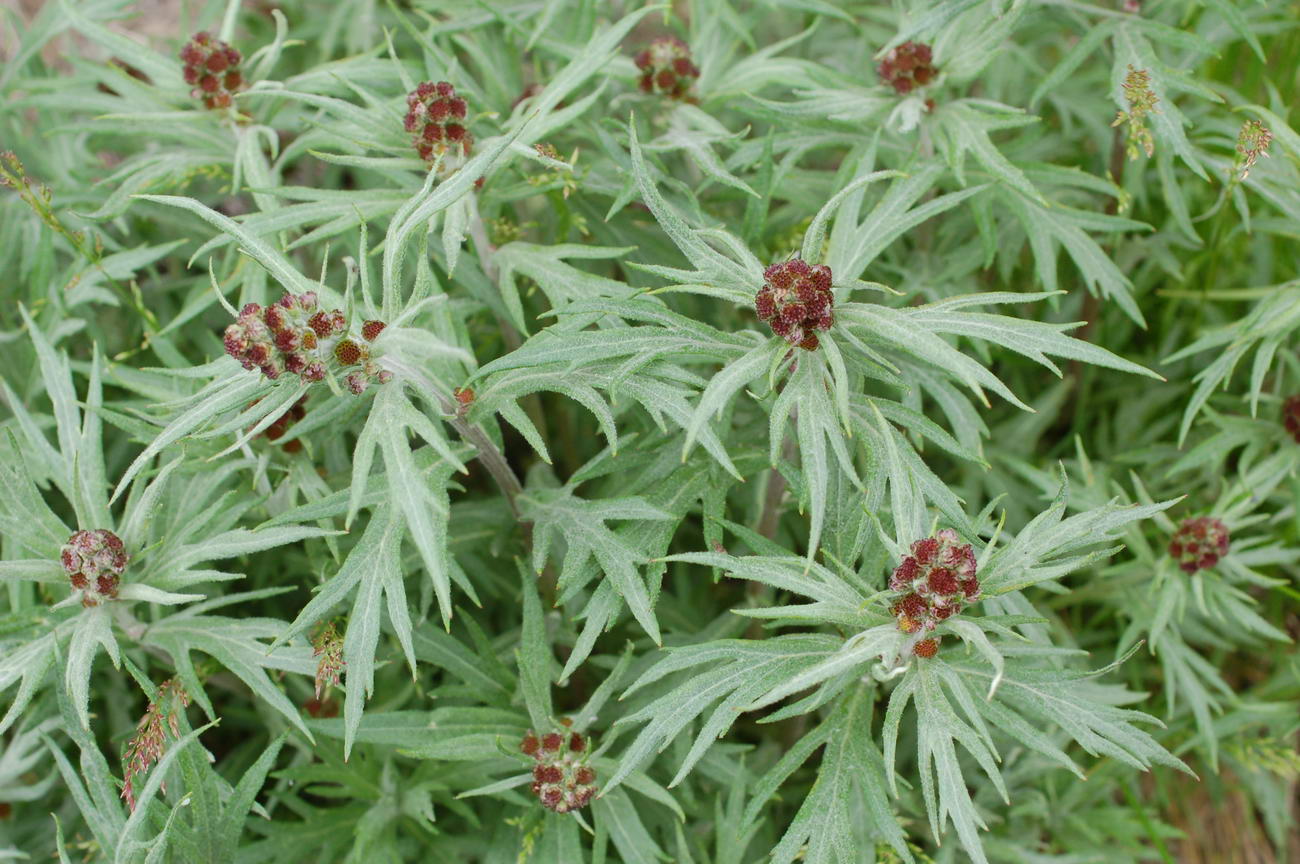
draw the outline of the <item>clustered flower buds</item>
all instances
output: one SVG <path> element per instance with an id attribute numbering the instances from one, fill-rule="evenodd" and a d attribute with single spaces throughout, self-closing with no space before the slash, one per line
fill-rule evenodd
<path id="1" fill-rule="evenodd" d="M 1283 423 L 1286 431 L 1300 444 L 1300 394 L 1289 397 L 1283 404 Z"/>
<path id="2" fill-rule="evenodd" d="M 1239 175 L 1239 180 L 1244 181 L 1259 157 L 1268 155 L 1267 151 L 1273 137 L 1272 132 L 1259 121 L 1252 119 L 1245 122 L 1240 130 L 1236 145 L 1236 155 L 1234 159 L 1233 173 Z"/>
<path id="3" fill-rule="evenodd" d="M 379 337 L 386 325 L 382 321 L 372 320 L 362 323 L 360 339 L 354 338 L 348 333 L 347 320 L 339 310 L 320 310 L 315 292 L 305 292 L 298 295 L 286 293 L 276 303 L 264 308 L 255 303 L 247 304 L 224 333 L 225 350 L 247 369 L 258 369 L 269 378 L 276 379 L 285 371 L 298 375 L 309 383 L 324 380 L 330 356 L 342 367 L 361 366 L 345 376 L 345 385 L 357 396 L 365 391 L 373 379 L 385 384 L 393 375 L 373 361 L 369 344 Z"/>
<path id="4" fill-rule="evenodd" d="M 473 137 L 466 126 L 467 102 L 458 96 L 452 84 L 442 81 L 437 83 L 423 82 L 407 95 L 408 110 L 404 122 L 405 130 L 413 135 L 413 143 L 421 158 L 431 164 L 437 156 L 458 150 L 460 155 L 468 157 L 472 149 Z"/>
<path id="5" fill-rule="evenodd" d="M 928 85 L 937 77 L 938 71 L 932 61 L 932 50 L 929 45 L 907 41 L 890 50 L 878 65 L 877 70 L 879 77 L 899 94 L 907 94 L 916 88 Z"/>
<path id="6" fill-rule="evenodd" d="M 169 729 L 173 738 L 179 738 L 178 713 L 190 704 L 190 698 L 179 682 L 174 679 L 170 679 L 159 686 L 155 695 L 138 724 L 136 732 L 128 742 L 123 753 L 124 785 L 120 796 L 133 812 L 136 805 L 134 781 L 161 758 L 166 744 L 166 733 Z"/>
<path id="7" fill-rule="evenodd" d="M 588 756 L 589 740 L 578 732 L 555 731 L 538 736 L 530 731 L 521 742 L 520 751 L 534 759 L 532 791 L 547 808 L 558 813 L 566 813 L 586 806 L 597 790 L 594 770 L 586 764 Z"/>
<path id="8" fill-rule="evenodd" d="M 72 534 L 61 551 L 61 563 L 68 575 L 73 588 L 82 592 L 82 605 L 94 606 L 106 599 L 112 599 L 117 596 L 120 576 L 124 571 L 129 558 L 119 537 L 111 531 L 104 529 L 80 530 Z"/>
<path id="9" fill-rule="evenodd" d="M 638 86 L 643 92 L 664 95 L 674 99 L 689 99 L 692 87 L 700 72 L 691 59 L 689 46 L 675 37 L 661 37 L 653 40 L 648 47 L 635 57 L 635 64 L 641 72 Z"/>
<path id="10" fill-rule="evenodd" d="M 774 332 L 792 345 L 797 345 L 807 350 L 816 350 L 820 345 L 815 331 L 827 331 L 833 324 L 833 296 L 831 291 L 832 275 L 829 267 L 823 265 L 811 266 L 798 258 L 768 266 L 764 272 L 764 286 L 756 293 L 755 308 L 759 318 L 769 324 Z"/>
<path id="11" fill-rule="evenodd" d="M 362 341 L 347 339 L 342 340 L 334 347 L 335 358 L 340 365 L 347 367 L 360 365 L 360 369 L 349 373 L 345 378 L 345 384 L 353 394 L 359 395 L 365 392 L 372 380 L 376 379 L 381 383 L 385 383 L 392 378 L 392 373 L 379 367 L 371 358 L 371 352 L 368 344 L 378 338 L 386 326 L 384 322 L 376 320 L 368 320 L 362 324 Z"/>
<path id="12" fill-rule="evenodd" d="M 341 673 L 345 665 L 343 657 L 343 640 L 333 622 L 329 622 L 313 637 L 313 656 L 319 657 L 315 679 L 315 697 L 318 703 L 322 701 L 322 695 L 332 686 L 338 686 L 341 679 Z"/>
<path id="13" fill-rule="evenodd" d="M 939 623 L 960 611 L 962 606 L 979 600 L 980 586 L 976 574 L 976 560 L 972 545 L 961 543 L 956 532 L 950 529 L 942 529 L 934 536 L 916 541 L 890 577 L 889 589 L 903 595 L 893 604 L 892 611 L 902 632 L 915 633 L 933 631 Z M 926 638 L 918 641 L 913 650 L 918 656 L 931 657 L 938 651 L 938 639 Z"/>
<path id="14" fill-rule="evenodd" d="M 1150 75 L 1148 71 L 1136 69 L 1130 64 L 1122 89 L 1129 111 L 1120 110 L 1111 125 L 1115 127 L 1128 123 L 1127 155 L 1130 160 L 1136 160 L 1143 151 L 1149 158 L 1154 152 L 1154 140 L 1151 132 L 1146 125 L 1147 114 L 1154 112 L 1159 99 L 1150 86 Z"/>
<path id="15" fill-rule="evenodd" d="M 198 32 L 181 49 L 180 58 L 183 63 L 183 74 L 185 82 L 193 86 L 192 95 L 210 109 L 230 107 L 233 92 L 243 87 L 243 77 L 238 67 L 242 60 L 240 52 L 225 42 L 215 38 L 206 32 Z"/>
<path id="16" fill-rule="evenodd" d="M 323 380 L 326 370 L 327 347 L 346 329 L 346 319 L 339 310 L 326 311 L 319 308 L 315 292 L 305 292 L 299 295 L 286 293 L 275 303 L 264 308 L 255 303 L 245 304 L 236 322 L 225 329 L 224 342 L 226 351 L 247 369 L 259 368 L 269 379 L 277 379 L 285 370 L 298 375 L 305 381 L 312 382 Z"/>
<path id="17" fill-rule="evenodd" d="M 287 432 L 289 428 L 305 416 L 305 404 L 308 395 L 303 394 L 294 404 L 271 423 L 262 433 L 270 441 L 277 441 Z M 293 439 L 283 444 L 282 448 L 285 452 L 294 453 L 298 452 L 303 448 L 300 439 Z"/>
<path id="18" fill-rule="evenodd" d="M 1172 537 L 1168 549 L 1170 555 L 1178 562 L 1180 569 L 1189 574 L 1204 569 L 1214 567 L 1229 550 L 1229 531 L 1221 520 L 1211 517 L 1198 517 L 1184 520 Z"/>

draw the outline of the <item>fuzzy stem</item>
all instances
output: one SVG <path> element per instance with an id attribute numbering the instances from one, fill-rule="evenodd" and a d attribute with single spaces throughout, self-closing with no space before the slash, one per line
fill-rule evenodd
<path id="1" fill-rule="evenodd" d="M 478 458 L 505 495 L 509 507 L 516 520 L 522 522 L 516 499 L 522 491 L 522 485 L 500 450 L 481 428 L 469 423 L 459 415 L 459 406 L 453 398 L 443 393 L 417 369 L 401 362 L 394 362 L 390 359 L 388 363 L 393 369 L 419 385 L 424 393 L 436 400 L 446 420 L 464 441 L 476 449 Z"/>

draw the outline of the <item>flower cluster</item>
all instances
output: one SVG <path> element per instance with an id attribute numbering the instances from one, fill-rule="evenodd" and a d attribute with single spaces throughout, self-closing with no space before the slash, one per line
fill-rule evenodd
<path id="1" fill-rule="evenodd" d="M 524 738 L 519 749 L 534 759 L 532 791 L 547 808 L 558 813 L 565 813 L 585 807 L 596 792 L 594 770 L 586 764 L 588 756 L 589 740 L 579 733 L 554 731 L 539 736 L 530 731 Z"/>
<path id="2" fill-rule="evenodd" d="M 1287 398 L 1283 406 L 1283 423 L 1286 431 L 1300 444 L 1300 393 Z"/>
<path id="3" fill-rule="evenodd" d="M 1198 517 L 1184 520 L 1172 537 L 1168 549 L 1170 555 L 1178 562 L 1180 569 L 1189 574 L 1204 569 L 1214 567 L 1229 550 L 1229 531 L 1221 520 L 1211 517 Z"/>
<path id="4" fill-rule="evenodd" d="M 1240 130 L 1236 145 L 1236 155 L 1234 159 L 1233 173 L 1239 176 L 1239 180 L 1244 181 L 1257 160 L 1261 155 L 1265 156 L 1273 137 L 1272 132 L 1259 121 L 1252 119 L 1245 122 Z"/>
<path id="5" fill-rule="evenodd" d="M 759 318 L 768 323 L 774 332 L 792 345 L 797 345 L 808 350 L 816 350 L 820 345 L 815 331 L 827 331 L 833 324 L 833 296 L 831 291 L 832 275 L 829 267 L 823 265 L 811 266 L 798 258 L 768 266 L 764 272 L 764 286 L 756 293 L 755 308 Z"/>
<path id="6" fill-rule="evenodd" d="M 66 544 L 62 548 L 60 558 L 73 588 L 82 592 L 82 602 L 84 606 L 94 606 L 106 599 L 112 599 L 117 596 L 120 576 L 124 571 L 129 559 L 122 542 L 116 534 L 106 529 L 80 530 L 72 534 Z"/>
<path id="7" fill-rule="evenodd" d="M 661 37 L 653 40 L 648 47 L 635 56 L 635 65 L 642 72 L 637 86 L 644 92 L 663 95 L 676 99 L 689 99 L 692 87 L 700 72 L 691 59 L 689 46 L 675 37 Z"/>
<path id="8" fill-rule="evenodd" d="M 273 442 L 281 438 L 288 430 L 292 426 L 306 415 L 304 406 L 308 396 L 304 394 L 289 408 L 271 423 L 262 433 L 267 439 Z M 290 453 L 298 452 L 303 448 L 300 439 L 293 439 L 281 445 L 284 451 Z M 257 400 L 248 407 L 256 404 Z"/>
<path id="9" fill-rule="evenodd" d="M 929 45 L 907 41 L 890 50 L 878 65 L 877 70 L 879 77 L 899 94 L 907 94 L 916 88 L 928 85 L 937 77 L 938 71 L 932 61 L 932 50 Z"/>
<path id="10" fill-rule="evenodd" d="M 319 308 L 315 292 L 305 292 L 299 295 L 286 293 L 275 303 L 264 308 L 256 303 L 248 303 L 240 312 L 236 323 L 229 325 L 224 333 L 225 350 L 247 369 L 259 368 L 269 379 L 277 379 L 285 370 L 298 375 L 305 381 L 312 382 L 323 380 L 326 370 L 327 347 L 346 329 L 346 319 L 339 310 L 326 311 Z"/>
<path id="11" fill-rule="evenodd" d="M 183 79 L 193 87 L 192 98 L 200 99 L 208 109 L 217 109 L 229 107 L 232 99 L 232 93 L 243 86 L 243 77 L 238 67 L 242 60 L 240 52 L 225 42 L 215 38 L 206 32 L 198 32 L 183 47 L 179 56 L 183 63 Z"/>
<path id="12" fill-rule="evenodd" d="M 170 679 L 159 686 L 144 715 L 137 725 L 137 730 L 125 747 L 122 758 L 124 781 L 121 796 L 133 812 L 136 805 L 134 781 L 160 759 L 164 751 L 168 729 L 173 738 L 179 738 L 178 713 L 190 704 L 190 698 L 179 682 L 174 679 Z"/>
<path id="13" fill-rule="evenodd" d="M 1149 158 L 1154 152 L 1154 140 L 1151 132 L 1146 126 L 1146 118 L 1148 114 L 1154 112 L 1159 99 L 1150 87 L 1150 75 L 1148 71 L 1136 69 L 1130 64 L 1122 89 L 1129 111 L 1120 110 L 1111 125 L 1115 127 L 1128 123 L 1127 155 L 1130 160 L 1136 160 L 1143 151 Z"/>
<path id="14" fill-rule="evenodd" d="M 318 703 L 322 700 L 322 695 L 332 686 L 338 686 L 341 679 L 341 673 L 345 665 L 343 657 L 343 640 L 333 622 L 329 622 L 313 637 L 313 656 L 319 657 L 315 679 L 315 697 Z"/>
<path id="15" fill-rule="evenodd" d="M 368 320 L 363 323 L 361 330 L 361 341 L 350 339 L 342 339 L 335 345 L 334 356 L 338 363 L 343 367 L 358 366 L 362 367 L 345 375 L 345 384 L 353 394 L 359 395 L 365 392 L 372 380 L 377 380 L 381 383 L 385 383 L 391 379 L 392 373 L 379 367 L 371 358 L 371 351 L 368 344 L 376 340 L 386 327 L 385 323 L 377 320 Z"/>
<path id="16" fill-rule="evenodd" d="M 468 157 L 473 147 L 473 136 L 466 127 L 467 105 L 465 100 L 457 96 L 454 86 L 447 81 L 435 82 L 423 82 L 407 95 L 408 110 L 404 122 L 404 129 L 413 136 L 413 144 L 422 159 L 431 164 L 437 156 L 459 149 L 460 155 Z"/>
<path id="17" fill-rule="evenodd" d="M 979 600 L 980 586 L 976 574 L 976 560 L 972 545 L 961 543 L 955 531 L 943 528 L 934 536 L 916 541 L 890 577 L 889 589 L 903 595 L 891 606 L 900 630 L 906 633 L 932 632 L 939 623 L 960 611 L 963 605 Z M 939 647 L 937 639 L 927 638 L 918 641 L 914 647 L 915 653 L 923 657 L 932 657 Z"/>

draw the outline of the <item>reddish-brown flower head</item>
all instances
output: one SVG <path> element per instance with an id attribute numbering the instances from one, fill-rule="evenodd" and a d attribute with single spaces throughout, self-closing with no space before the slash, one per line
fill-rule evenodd
<path id="1" fill-rule="evenodd" d="M 326 364 L 332 361 L 343 367 L 360 366 L 345 377 L 345 385 L 355 394 L 363 393 L 374 379 L 385 384 L 393 375 L 373 361 L 370 344 L 385 328 L 385 322 L 370 319 L 362 324 L 360 340 L 350 334 L 347 320 L 342 311 L 319 309 L 317 295 L 311 291 L 296 295 L 287 293 L 265 309 L 257 303 L 248 303 L 223 334 L 225 350 L 247 369 L 259 369 L 267 378 L 274 379 L 287 371 L 312 384 L 326 378 Z M 280 437 L 268 431 L 268 438 Z"/>
<path id="2" fill-rule="evenodd" d="M 466 126 L 468 109 L 466 101 L 457 95 L 454 87 L 448 82 L 426 82 L 421 83 L 407 95 L 408 110 L 404 122 L 405 131 L 412 134 L 413 145 L 423 160 L 432 163 L 438 155 L 450 153 L 468 157 L 472 151 L 473 137 Z"/>
<path id="3" fill-rule="evenodd" d="M 579 809 L 587 805 L 596 792 L 595 772 L 587 763 L 590 746 L 590 740 L 578 732 L 550 732 L 539 735 L 530 731 L 521 742 L 520 751 L 534 759 L 532 790 L 544 806 L 558 813 L 564 813 Z"/>
<path id="4" fill-rule="evenodd" d="M 913 542 L 910 552 L 891 573 L 889 588 L 900 595 L 891 606 L 900 630 L 909 633 L 934 630 L 940 622 L 959 612 L 963 605 L 979 600 L 980 585 L 976 575 L 976 559 L 971 545 L 961 543 L 957 533 L 949 529 L 943 529 L 934 536 Z M 915 651 L 922 656 L 928 656 L 918 641 Z M 936 641 L 932 649 L 938 651 Z"/>
<path id="5" fill-rule="evenodd" d="M 641 74 L 637 85 L 643 92 L 657 94 L 676 99 L 690 100 L 692 88 L 701 71 L 692 62 L 689 46 L 675 37 L 660 37 L 652 41 L 648 47 L 636 56 L 634 62 Z"/>
<path id="6" fill-rule="evenodd" d="M 462 387 L 454 389 L 453 394 L 457 402 L 457 416 L 463 417 L 468 413 L 474 402 L 475 398 L 475 393 L 473 389 L 468 387 Z"/>
<path id="7" fill-rule="evenodd" d="M 879 77 L 900 94 L 906 94 L 918 87 L 928 85 L 937 77 L 938 71 L 932 63 L 932 52 L 929 45 L 908 41 L 899 45 L 888 52 L 877 67 Z"/>
<path id="8" fill-rule="evenodd" d="M 83 592 L 82 603 L 86 606 L 94 606 L 107 599 L 112 599 L 117 596 L 120 577 L 124 571 L 129 560 L 121 540 L 114 532 L 105 529 L 75 531 L 61 550 L 60 560 L 73 588 Z"/>
<path id="9" fill-rule="evenodd" d="M 1293 395 L 1284 402 L 1283 409 L 1283 424 L 1286 430 L 1296 442 L 1300 444 L 1300 395 Z"/>
<path id="10" fill-rule="evenodd" d="M 342 339 L 335 345 L 334 355 L 340 365 L 347 366 L 357 365 L 368 357 L 368 351 L 361 345 L 350 339 Z"/>
<path id="11" fill-rule="evenodd" d="M 764 285 L 755 296 L 755 309 L 759 318 L 768 323 L 774 332 L 790 344 L 813 350 L 820 346 L 816 332 L 828 330 L 833 324 L 832 274 L 829 267 L 823 265 L 811 266 L 798 258 L 768 266 L 764 272 Z"/>
<path id="12" fill-rule="evenodd" d="M 939 641 L 934 638 L 925 638 L 918 641 L 913 648 L 913 652 L 916 656 L 924 658 L 929 658 L 933 657 L 937 654 L 939 646 Z"/>
<path id="13" fill-rule="evenodd" d="M 1227 527 L 1218 519 L 1211 517 L 1199 517 L 1184 520 L 1172 537 L 1168 549 L 1170 555 L 1176 560 L 1183 571 L 1189 573 L 1214 567 L 1229 550 L 1229 533 Z"/>
<path id="14" fill-rule="evenodd" d="M 193 98 L 198 99 L 210 110 L 230 107 L 233 93 L 242 88 L 244 82 L 239 66 L 243 58 L 239 51 L 223 41 L 215 38 L 206 32 L 198 32 L 182 48 L 179 55 L 183 65 L 182 73 L 185 81 L 192 86 L 191 94 Z"/>
<path id="15" fill-rule="evenodd" d="M 274 303 L 264 308 L 256 303 L 246 304 L 233 324 L 229 325 L 224 332 L 223 341 L 226 352 L 248 369 L 258 368 L 266 377 L 274 379 L 286 371 L 309 380 L 320 380 L 309 376 L 308 370 L 328 357 L 322 350 L 322 340 L 333 338 L 346 329 L 346 321 L 341 312 L 318 310 L 318 299 L 314 291 L 297 294 L 286 293 Z"/>

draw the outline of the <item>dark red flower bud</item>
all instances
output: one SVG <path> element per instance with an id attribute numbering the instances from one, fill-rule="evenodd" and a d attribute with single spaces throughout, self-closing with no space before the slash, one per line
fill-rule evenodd
<path id="1" fill-rule="evenodd" d="M 294 331 L 285 329 L 276 332 L 273 342 L 278 350 L 285 352 L 290 352 L 296 349 L 300 342 L 298 334 Z"/>
<path id="2" fill-rule="evenodd" d="M 368 353 L 361 345 L 349 339 L 343 339 L 335 346 L 334 355 L 340 365 L 349 366 L 359 364 Z"/>
<path id="3" fill-rule="evenodd" d="M 908 41 L 901 44 L 888 52 L 877 67 L 878 76 L 901 95 L 911 92 L 915 87 L 928 85 L 937 77 L 938 71 L 932 64 L 932 52 L 929 45 Z"/>
<path id="4" fill-rule="evenodd" d="M 559 813 L 569 812 L 586 806 L 596 791 L 594 770 L 586 764 L 588 740 L 578 732 L 569 733 L 567 737 L 559 732 L 548 732 L 539 737 L 530 731 L 520 744 L 520 751 L 536 760 L 532 770 L 531 790 L 545 807 Z M 572 725 L 568 718 L 560 723 L 565 729 Z"/>
<path id="5" fill-rule="evenodd" d="M 250 362 L 257 366 L 263 366 L 270 362 L 272 347 L 264 343 L 260 343 L 251 344 L 247 352 L 247 357 Z"/>
<path id="6" fill-rule="evenodd" d="M 321 311 L 314 314 L 308 319 L 307 324 L 315 333 L 318 337 L 323 338 L 330 336 L 333 331 L 331 317 L 328 313 Z"/>
<path id="7" fill-rule="evenodd" d="M 192 95 L 208 108 L 224 108 L 230 106 L 232 94 L 243 86 L 243 79 L 238 67 L 242 59 L 240 52 L 220 40 L 215 39 L 206 33 L 197 33 L 182 48 L 179 56 L 183 63 L 182 76 L 187 83 L 195 85 Z"/>
<path id="8" fill-rule="evenodd" d="M 362 328 L 362 336 L 366 341 L 371 342 L 375 341 L 385 328 L 386 324 L 382 321 L 376 320 L 368 320 L 363 323 Z"/>
<path id="9" fill-rule="evenodd" d="M 654 93 L 676 99 L 689 99 L 692 85 L 699 76 L 699 70 L 691 60 L 689 47 L 683 42 L 673 37 L 661 37 L 652 41 L 648 48 L 635 56 L 634 63 L 642 73 L 638 82 L 639 89 L 647 93 Z"/>
<path id="10" fill-rule="evenodd" d="M 833 298 L 830 288 L 832 279 L 830 269 L 822 264 L 812 268 L 799 258 L 768 266 L 764 272 L 765 284 L 755 295 L 755 310 L 761 320 L 768 322 L 774 333 L 793 345 L 797 345 L 806 350 L 816 350 L 819 346 L 819 339 L 815 331 L 825 331 L 833 325 L 831 310 Z"/>
<path id="11" fill-rule="evenodd" d="M 368 376 L 360 372 L 353 372 L 345 376 L 344 383 L 353 395 L 362 395 L 368 388 L 370 380 Z"/>
<path id="12" fill-rule="evenodd" d="M 1171 539 L 1168 549 L 1171 556 L 1178 562 L 1180 569 L 1190 574 L 1199 570 L 1213 568 L 1229 550 L 1229 532 L 1223 522 L 1213 517 L 1199 517 L 1184 520 Z"/>
<path id="13" fill-rule="evenodd" d="M 913 633 L 923 629 L 932 631 L 938 623 L 958 613 L 964 604 L 979 600 L 979 585 L 975 571 L 975 557 L 971 545 L 961 543 L 957 533 L 949 529 L 943 529 L 934 536 L 916 541 L 890 576 L 889 589 L 902 594 L 890 607 L 902 632 Z"/>
<path id="14" fill-rule="evenodd" d="M 452 84 L 445 82 L 423 82 L 407 96 L 408 110 L 404 122 L 404 129 L 413 135 L 413 145 L 422 159 L 430 163 L 453 148 L 446 142 L 457 142 L 456 151 L 467 157 L 471 151 L 473 138 L 461 122 L 468 114 L 468 103 L 457 95 Z"/>
<path id="15" fill-rule="evenodd" d="M 124 571 L 129 560 L 121 540 L 113 532 L 105 529 L 75 531 L 60 552 L 60 561 L 73 588 L 83 592 L 82 603 L 86 606 L 97 605 L 104 600 L 116 598 L 118 592 L 119 578 Z"/>
<path id="16" fill-rule="evenodd" d="M 938 639 L 926 638 L 918 641 L 914 646 L 913 651 L 916 656 L 924 658 L 932 658 L 937 654 L 939 646 Z"/>

